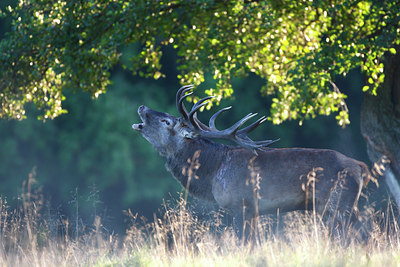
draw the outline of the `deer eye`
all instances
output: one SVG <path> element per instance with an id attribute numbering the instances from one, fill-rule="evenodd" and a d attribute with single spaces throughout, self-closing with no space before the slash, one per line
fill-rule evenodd
<path id="1" fill-rule="evenodd" d="M 163 119 L 159 120 L 163 123 L 165 123 L 168 127 L 170 124 L 171 123 L 167 120 Z"/>

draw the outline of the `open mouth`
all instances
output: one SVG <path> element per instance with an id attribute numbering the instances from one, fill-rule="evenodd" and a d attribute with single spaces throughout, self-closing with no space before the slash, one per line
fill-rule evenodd
<path id="1" fill-rule="evenodd" d="M 141 131 L 143 128 L 145 124 L 142 115 L 143 110 L 144 112 L 145 106 L 140 106 L 138 109 L 138 113 L 142 121 L 142 123 L 133 124 L 132 127 L 133 129 L 137 131 Z"/>
<path id="2" fill-rule="evenodd" d="M 139 124 L 134 124 L 133 123 L 132 128 L 137 131 L 141 131 L 143 129 L 144 125 L 144 123 L 137 123 Z"/>
<path id="3" fill-rule="evenodd" d="M 132 127 L 134 130 L 139 131 L 140 131 L 144 128 L 145 124 L 144 120 L 139 112 L 139 115 L 142 121 L 141 123 L 133 124 Z"/>

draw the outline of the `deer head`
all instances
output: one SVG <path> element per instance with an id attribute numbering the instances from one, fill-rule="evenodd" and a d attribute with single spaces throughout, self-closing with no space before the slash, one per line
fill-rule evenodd
<path id="1" fill-rule="evenodd" d="M 255 122 L 244 128 L 240 129 L 247 121 L 257 115 L 257 113 L 250 113 L 230 127 L 223 130 L 218 130 L 215 125 L 215 121 L 219 115 L 231 108 L 230 106 L 222 109 L 217 112 L 210 118 L 208 127 L 197 118 L 197 113 L 199 109 L 208 104 L 209 100 L 215 96 L 209 96 L 201 99 L 193 105 L 192 109 L 188 112 L 183 103 L 186 98 L 194 93 L 190 91 L 194 88 L 190 85 L 181 87 L 176 94 L 176 106 L 182 117 L 178 118 L 166 113 L 156 111 L 144 106 L 139 106 L 138 113 L 143 122 L 138 124 L 133 124 L 132 128 L 137 131 L 141 132 L 145 139 L 149 141 L 162 155 L 172 153 L 182 145 L 188 139 L 193 139 L 201 137 L 208 139 L 223 139 L 232 141 L 243 147 L 252 150 L 256 155 L 256 150 L 266 147 L 279 140 L 275 140 L 253 141 L 246 135 L 255 129 L 266 120 L 265 116 L 261 117 Z"/>

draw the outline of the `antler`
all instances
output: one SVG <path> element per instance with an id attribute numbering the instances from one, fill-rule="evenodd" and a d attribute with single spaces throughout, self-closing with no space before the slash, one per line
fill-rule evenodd
<path id="1" fill-rule="evenodd" d="M 252 140 L 246 135 L 250 132 L 266 121 L 266 117 L 264 116 L 245 128 L 241 129 L 239 128 L 245 123 L 252 118 L 258 114 L 256 113 L 250 113 L 227 129 L 221 130 L 216 129 L 215 121 L 219 115 L 232 108 L 230 107 L 232 106 L 221 109 L 212 116 L 209 121 L 209 126 L 202 123 L 197 117 L 197 111 L 202 107 L 208 104 L 209 100 L 216 96 L 209 96 L 201 99 L 194 104 L 190 112 L 188 113 L 183 103 L 183 102 L 188 96 L 193 94 L 194 92 L 186 93 L 193 89 L 193 85 L 188 86 L 185 86 L 179 89 L 176 96 L 176 102 L 177 108 L 186 122 L 193 128 L 193 130 L 201 136 L 208 138 L 213 138 L 224 139 L 233 141 L 243 147 L 250 149 L 256 154 L 256 150 L 270 145 L 280 140 L 280 139 L 273 140 L 255 141 Z"/>

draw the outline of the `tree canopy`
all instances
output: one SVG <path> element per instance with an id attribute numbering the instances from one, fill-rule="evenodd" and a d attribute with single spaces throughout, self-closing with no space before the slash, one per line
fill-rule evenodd
<path id="1" fill-rule="evenodd" d="M 2 11 L 2 16 L 12 16 L 12 27 L 0 44 L 0 118 L 25 118 L 25 103 L 32 102 L 43 112 L 39 119 L 53 118 L 67 111 L 62 106 L 66 90 L 83 90 L 95 97 L 106 91 L 112 67 L 118 63 L 122 48 L 131 44 L 136 48 L 129 62 L 119 62 L 136 74 L 157 79 L 163 76 L 160 61 L 164 46 L 171 46 L 178 51 L 179 78 L 182 84 L 201 84 L 208 73 L 216 80 L 216 86 L 206 92 L 218 96 L 215 101 L 233 94 L 231 79 L 254 73 L 266 80 L 261 93 L 274 96 L 269 119 L 278 124 L 288 119 L 304 119 L 335 113 L 340 126 L 349 123 L 347 108 L 345 102 L 346 95 L 335 85 L 335 77 L 346 74 L 358 66 L 367 78 L 363 90 L 375 94 L 377 89 L 384 82 L 384 53 L 395 53 L 400 41 L 400 6 L 396 0 L 361 0 L 280 1 L 237 1 L 199 0 L 195 1 L 93 0 L 83 1 L 21 0 L 17 6 Z"/>

